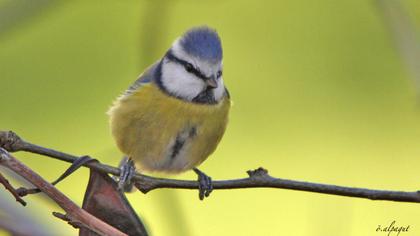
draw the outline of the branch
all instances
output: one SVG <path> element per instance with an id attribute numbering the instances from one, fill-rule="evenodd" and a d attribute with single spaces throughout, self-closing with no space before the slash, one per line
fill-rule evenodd
<path id="1" fill-rule="evenodd" d="M 347 187 L 334 185 L 298 181 L 271 177 L 265 169 L 261 168 L 247 172 L 249 177 L 240 179 L 213 181 L 213 189 L 229 189 L 252 188 L 275 188 L 295 190 L 342 196 L 354 197 L 375 200 L 380 200 L 404 202 L 420 202 L 420 191 L 409 192 L 401 191 L 375 190 L 371 189 Z M 11 131 L 0 131 L 0 145 L 11 151 L 25 151 L 51 157 L 60 160 L 72 163 L 79 157 L 68 154 L 39 146 L 24 141 Z M 164 188 L 191 189 L 198 189 L 198 181 L 177 180 L 162 178 L 157 178 L 137 173 L 133 178 L 134 183 L 139 190 L 145 193 L 155 189 Z M 98 171 L 114 175 L 119 176 L 120 172 L 119 168 L 113 167 L 96 162 L 84 164 L 86 167 L 94 169 Z"/>
<path id="2" fill-rule="evenodd" d="M 57 203 L 61 208 L 65 210 L 70 220 L 76 222 L 81 222 L 98 234 L 103 235 L 123 236 L 127 234 L 125 234 L 100 220 L 86 211 L 80 208 L 66 196 L 57 189 L 51 184 L 46 181 L 41 177 L 33 171 L 20 162 L 6 151 L 6 150 L 0 147 L 0 165 L 4 166 L 13 171 L 24 178 L 32 184 L 38 188 Z"/>

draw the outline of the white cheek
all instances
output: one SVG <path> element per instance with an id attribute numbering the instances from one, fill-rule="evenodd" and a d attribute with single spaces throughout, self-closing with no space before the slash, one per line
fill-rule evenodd
<path id="1" fill-rule="evenodd" d="M 217 82 L 218 82 L 218 84 L 217 88 L 214 89 L 214 96 L 216 101 L 220 101 L 220 99 L 222 99 L 224 95 L 225 91 L 224 82 L 223 84 L 223 79 L 224 78 L 220 77 Z"/>
<path id="2" fill-rule="evenodd" d="M 188 100 L 191 100 L 197 96 L 205 87 L 205 85 L 203 81 L 197 78 L 192 74 L 185 71 L 184 67 L 178 64 L 171 62 L 166 61 L 162 67 L 162 81 L 163 85 L 168 91 L 176 96 L 178 96 Z"/>

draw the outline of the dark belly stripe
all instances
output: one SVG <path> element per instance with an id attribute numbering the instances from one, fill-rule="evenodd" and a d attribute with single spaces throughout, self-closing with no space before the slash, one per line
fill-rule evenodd
<path id="1" fill-rule="evenodd" d="M 176 139 L 171 151 L 170 158 L 172 160 L 174 160 L 184 146 L 187 140 L 195 137 L 197 133 L 197 131 L 196 127 L 191 127 L 188 129 L 186 129 L 182 132 L 177 135 Z"/>
<path id="2" fill-rule="evenodd" d="M 172 148 L 172 151 L 170 156 L 172 160 L 173 159 L 177 156 L 184 145 L 185 143 L 185 139 L 183 139 L 178 135 Z"/>

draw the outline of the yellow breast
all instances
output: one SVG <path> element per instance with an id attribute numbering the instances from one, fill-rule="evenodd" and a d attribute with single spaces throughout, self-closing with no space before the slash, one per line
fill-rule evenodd
<path id="1" fill-rule="evenodd" d="M 111 131 L 120 150 L 129 157 L 133 159 L 142 170 L 173 172 L 179 172 L 190 169 L 198 165 L 208 157 L 216 148 L 224 133 L 227 123 L 230 101 L 227 97 L 217 104 L 213 105 L 191 103 L 169 96 L 161 91 L 156 85 L 150 83 L 130 94 L 119 98 L 109 110 Z"/>

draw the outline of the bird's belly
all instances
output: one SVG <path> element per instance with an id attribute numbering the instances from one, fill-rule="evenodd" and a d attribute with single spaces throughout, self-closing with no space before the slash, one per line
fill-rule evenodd
<path id="1" fill-rule="evenodd" d="M 206 159 L 208 154 L 201 152 L 196 152 L 193 150 L 198 150 L 203 148 L 197 133 L 200 127 L 194 124 L 190 123 L 176 130 L 175 129 L 165 130 L 160 129 L 154 133 L 153 137 L 149 136 L 149 140 L 146 141 L 146 137 L 142 135 L 138 135 L 138 142 L 143 142 L 145 145 L 138 145 L 133 154 L 132 153 L 132 158 L 136 160 L 141 169 L 154 171 L 179 172 L 189 169 L 199 164 Z M 155 141 L 149 141 L 151 137 Z"/>
<path id="2" fill-rule="evenodd" d="M 154 95 L 153 99 L 149 100 L 145 92 L 145 88 L 142 88 L 142 96 L 135 95 L 120 101 L 114 105 L 110 112 L 111 118 L 111 127 L 113 135 L 121 151 L 134 160 L 140 170 L 168 172 L 181 172 L 192 168 L 198 165 L 202 162 L 214 151 L 222 137 L 226 126 L 229 107 L 228 101 L 214 106 L 206 106 L 189 103 L 167 96 L 163 97 Z"/>

